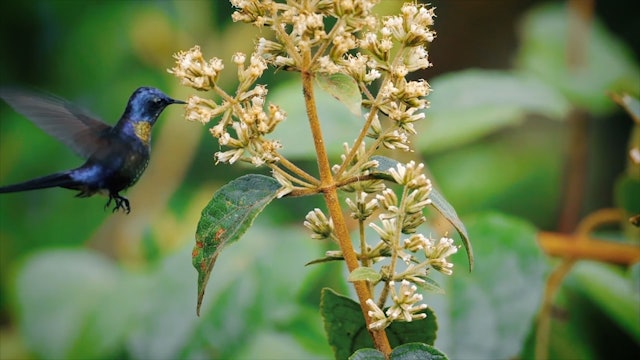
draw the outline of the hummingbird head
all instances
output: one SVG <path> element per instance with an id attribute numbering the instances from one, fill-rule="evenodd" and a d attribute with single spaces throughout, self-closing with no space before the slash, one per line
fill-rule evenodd
<path id="1" fill-rule="evenodd" d="M 132 94 L 129 100 L 123 117 L 135 123 L 142 122 L 146 122 L 153 125 L 166 106 L 173 104 L 185 104 L 184 101 L 173 99 L 168 96 L 158 89 L 151 87 L 140 87 Z"/>

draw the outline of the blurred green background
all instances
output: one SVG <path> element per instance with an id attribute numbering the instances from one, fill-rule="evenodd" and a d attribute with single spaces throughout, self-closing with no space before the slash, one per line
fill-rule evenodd
<path id="1" fill-rule="evenodd" d="M 542 254 L 534 236 L 538 230 L 554 231 L 575 225 L 575 220 L 562 223 L 562 208 L 575 201 L 577 219 L 597 209 L 614 206 L 615 181 L 625 173 L 626 152 L 633 121 L 606 96 L 607 91 L 624 91 L 640 96 L 639 41 L 636 16 L 626 0 L 596 2 L 593 29 L 579 36 L 588 42 L 582 65 L 567 66 L 567 32 L 571 20 L 564 1 L 508 0 L 494 1 L 434 0 L 438 37 L 429 50 L 434 67 L 421 74 L 434 88 L 419 138 L 412 139 L 418 151 L 408 157 L 426 162 L 431 177 L 466 222 L 476 253 L 477 268 L 468 275 L 462 251 L 456 257 L 457 271 L 451 279 L 440 279 L 447 295 L 425 294 L 425 301 L 436 310 L 440 329 L 436 346 L 453 358 L 532 358 L 534 318 L 540 304 L 546 274 L 554 261 Z M 202 317 L 195 317 L 196 274 L 189 255 L 199 214 L 217 187 L 255 168 L 213 164 L 213 154 L 219 148 L 204 126 L 183 121 L 180 107 L 165 110 L 154 132 L 152 162 L 140 182 L 127 193 L 133 209 L 129 216 L 103 211 L 105 198 L 76 199 L 70 190 L 53 189 L 0 196 L 0 359 L 125 358 L 133 359 L 220 358 L 309 359 L 331 357 L 318 310 L 320 289 L 326 285 L 348 295 L 343 264 L 303 266 L 335 246 L 310 240 L 301 223 L 307 211 L 322 204 L 319 198 L 285 199 L 271 203 L 244 239 L 223 252 L 210 279 Z M 193 91 L 181 87 L 166 70 L 173 65 L 172 53 L 199 44 L 206 57 L 219 57 L 228 64 L 220 82 L 230 91 L 235 86 L 229 60 L 235 51 L 251 52 L 254 35 L 269 36 L 251 26 L 230 22 L 231 7 L 227 1 L 36 1 L 0 3 L 0 84 L 26 86 L 57 94 L 91 110 L 108 123 L 117 121 L 131 92 L 140 86 L 156 86 L 175 98 L 186 99 Z M 568 277 L 557 298 L 550 353 L 551 358 L 624 358 L 640 352 L 639 270 L 583 261 Z M 0 184 L 8 184 L 80 165 L 81 160 L 2 103 L 0 107 Z M 301 93 L 294 74 L 266 75 L 271 101 L 282 106 L 290 115 L 278 133 L 286 155 L 315 173 L 310 138 L 305 135 Z M 338 103 L 321 94 L 321 116 L 334 164 L 345 141 L 352 141 L 360 124 Z M 586 166 L 578 173 L 569 161 L 575 129 L 569 119 L 578 112 L 585 130 L 578 143 L 586 146 Z M 571 175 L 584 179 L 579 199 L 566 199 L 564 187 Z M 383 0 L 379 6 L 381 14 L 394 12 L 402 1 Z M 613 241 L 635 241 L 615 227 L 606 234 Z M 447 228 L 436 219 L 434 228 Z"/>

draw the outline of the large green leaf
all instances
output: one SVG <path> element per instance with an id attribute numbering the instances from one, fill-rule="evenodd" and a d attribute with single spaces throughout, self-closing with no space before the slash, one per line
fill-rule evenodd
<path id="1" fill-rule="evenodd" d="M 533 223 L 549 228 L 556 226 L 560 189 L 559 184 L 562 179 L 563 160 L 557 154 L 563 151 L 564 135 L 557 124 L 547 123 L 547 127 L 535 125 L 513 131 L 505 132 L 503 137 L 476 143 L 428 158 L 426 163 L 439 189 L 455 207 L 459 214 L 481 213 L 490 209 L 507 213 L 528 219 Z M 475 239 L 472 245 L 477 246 Z"/>
<path id="2" fill-rule="evenodd" d="M 399 346 L 393 349 L 390 355 L 390 360 L 447 360 L 446 355 L 430 345 L 419 343 L 412 343 Z M 348 360 L 386 360 L 384 354 L 377 350 L 368 348 L 369 349 L 361 349 L 355 352 Z"/>
<path id="3" fill-rule="evenodd" d="M 373 343 L 366 326 L 362 311 L 358 303 L 339 294 L 328 288 L 322 290 L 321 311 L 329 343 L 334 350 L 335 358 L 340 359 L 346 359 L 357 350 L 373 347 Z M 431 309 L 426 309 L 427 318 L 420 320 L 415 320 L 411 322 L 393 322 L 386 330 L 391 347 L 414 342 L 419 342 L 434 345 L 438 326 L 436 316 Z"/>
<path id="4" fill-rule="evenodd" d="M 121 348 L 126 335 L 138 318 L 137 305 L 145 301 L 143 288 L 139 282 L 139 277 L 133 276 L 125 279 L 121 271 L 104 256 L 84 250 L 56 250 L 40 253 L 29 258 L 20 271 L 17 278 L 17 297 L 20 313 L 20 327 L 23 331 L 25 342 L 29 349 L 43 359 L 82 358 L 108 358 L 116 355 Z"/>
<path id="5" fill-rule="evenodd" d="M 563 119 L 570 109 L 569 104 L 560 92 L 536 78 L 522 72 L 473 69 L 447 74 L 435 78 L 429 82 L 435 91 L 429 95 L 430 108 L 425 110 L 426 120 L 417 123 L 419 135 L 412 140 L 422 153 L 439 151 L 474 141 L 508 126 L 519 125 L 527 114 L 537 114 L 553 119 Z"/>
<path id="6" fill-rule="evenodd" d="M 191 312 L 196 302 L 192 294 L 197 290 L 196 282 L 184 281 L 194 274 L 189 262 L 191 255 L 191 235 L 184 234 L 184 248 L 159 260 L 152 268 L 132 271 L 119 267 L 101 255 L 83 250 L 57 250 L 44 252 L 28 258 L 18 272 L 17 290 L 18 318 L 22 336 L 29 352 L 44 359 L 81 358 L 114 358 L 124 354 L 133 359 L 165 359 L 210 357 L 212 350 L 223 358 L 238 358 L 247 351 L 246 339 L 254 334 L 278 332 L 290 338 L 286 342 L 296 342 L 307 351 L 307 355 L 298 357 L 308 358 L 315 353 L 320 359 L 330 356 L 319 313 L 306 305 L 302 306 L 291 296 L 308 283 L 309 272 L 304 270 L 304 262 L 322 251 L 322 243 L 299 240 L 307 235 L 298 227 L 283 227 L 257 221 L 246 234 L 254 241 L 238 242 L 217 260 L 216 269 L 219 279 L 209 285 L 210 296 L 200 318 Z M 263 353 L 262 359 L 292 352 L 285 350 Z M 273 266 L 275 258 L 288 260 Z"/>
<path id="7" fill-rule="evenodd" d="M 434 296 L 429 298 L 428 304 L 438 315 L 440 331 L 437 346 L 453 359 L 502 359 L 517 356 L 520 352 L 540 305 L 548 267 L 536 240 L 536 229 L 526 222 L 513 217 L 492 213 L 465 220 L 468 231 L 474 239 L 475 256 L 482 260 L 477 263 L 473 272 L 457 271 L 451 276 L 440 276 L 439 282 L 445 289 L 448 296 Z M 465 265 L 460 257 L 453 257 L 454 268 Z M 440 274 L 433 274 L 434 278 Z"/>
<path id="8" fill-rule="evenodd" d="M 239 241 L 225 251 L 225 255 L 220 257 L 216 264 L 216 278 L 208 286 L 208 295 L 202 308 L 201 319 L 196 328 L 191 331 L 190 342 L 184 352 L 186 358 L 208 358 L 213 350 L 221 359 L 250 358 L 263 359 L 278 358 L 286 349 L 280 351 L 264 349 L 261 356 L 249 356 L 252 346 L 248 346 L 247 340 L 255 336 L 277 333 L 281 336 L 286 334 L 311 352 L 322 354 L 321 358 L 329 357 L 331 353 L 327 345 L 317 304 L 301 306 L 297 300 L 301 287 L 308 286 L 309 276 L 312 271 L 304 267 L 304 262 L 322 251 L 322 242 L 301 241 L 309 236 L 300 226 L 285 227 L 268 222 L 268 214 L 264 214 L 252 226 L 244 236 L 252 241 Z M 184 310 L 166 318 L 185 316 Z M 311 358 L 307 355 L 299 358 Z"/>
<path id="9" fill-rule="evenodd" d="M 275 198 L 280 187 L 279 183 L 275 179 L 261 175 L 250 174 L 241 177 L 227 184 L 218 190 L 203 211 L 196 232 L 196 243 L 193 250 L 193 264 L 198 272 L 198 289 L 197 314 L 199 314 L 207 283 L 216 260 L 224 246 L 237 240 L 245 233 L 259 213 Z"/>
<path id="10" fill-rule="evenodd" d="M 521 30 L 521 45 L 517 58 L 518 67 L 537 76 L 560 91 L 576 105 L 592 112 L 601 114 L 612 110 L 616 105 L 607 97 L 608 92 L 626 92 L 637 97 L 640 93 L 640 70 L 631 50 L 609 32 L 597 19 L 581 31 L 576 31 L 574 39 L 569 36 L 568 31 L 570 26 L 580 30 L 579 16 L 569 12 L 566 4 L 553 3 L 541 6 L 529 11 L 523 20 Z M 584 54 L 580 54 L 580 49 L 576 50 L 571 46 L 580 41 L 584 41 Z M 568 57 L 577 54 L 576 64 L 568 64 Z M 582 37 L 578 41 L 576 37 Z M 573 40 L 572 44 L 567 43 Z"/>

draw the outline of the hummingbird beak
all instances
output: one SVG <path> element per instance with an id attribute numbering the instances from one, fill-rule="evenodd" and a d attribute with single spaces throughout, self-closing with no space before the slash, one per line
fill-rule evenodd
<path id="1" fill-rule="evenodd" d="M 186 102 L 181 100 L 174 99 L 170 99 L 172 100 L 171 104 L 186 104 Z"/>

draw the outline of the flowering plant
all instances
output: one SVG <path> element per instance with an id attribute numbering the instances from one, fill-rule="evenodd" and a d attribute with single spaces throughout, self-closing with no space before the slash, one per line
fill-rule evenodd
<path id="1" fill-rule="evenodd" d="M 199 46 L 175 54 L 176 64 L 170 71 L 185 85 L 208 95 L 189 97 L 185 118 L 207 124 L 214 119 L 219 119 L 209 131 L 224 149 L 214 154 L 216 163 L 246 162 L 271 169 L 272 177 L 248 175 L 231 182 L 218 191 L 204 212 L 198 228 L 193 255 L 194 265 L 199 273 L 199 311 L 208 277 L 223 246 L 239 238 L 257 215 L 271 200 L 287 196 L 323 195 L 328 214 L 317 208 L 307 213 L 304 223 L 314 239 L 332 239 L 339 245 L 339 250 L 329 251 L 326 256 L 310 263 L 345 260 L 357 294 L 363 317 L 376 349 L 386 357 L 393 353 L 385 329 L 395 322 L 416 322 L 428 317 L 427 306 L 417 288 L 441 290 L 428 276 L 431 269 L 451 276 L 454 265 L 447 259 L 459 249 L 447 234 L 436 240 L 421 233 L 425 208 L 430 205 L 445 216 L 460 233 L 472 264 L 472 257 L 466 233 L 454 210 L 434 188 L 424 172 L 424 164 L 402 163 L 375 154 L 379 148 L 411 153 L 410 137 L 418 134 L 413 124 L 424 119 L 428 102 L 425 98 L 431 90 L 426 80 L 408 80 L 408 74 L 431 67 L 426 47 L 435 39 L 433 9 L 413 3 L 403 4 L 398 15 L 379 18 L 373 12 L 376 0 L 326 0 L 277 2 L 272 0 L 230 0 L 236 10 L 232 20 L 272 29 L 273 39 L 259 38 L 251 55 L 236 53 L 231 60 L 237 69 L 238 87 L 233 93 L 218 86 L 218 77 L 225 67 L 221 58 L 206 59 Z M 256 83 L 269 67 L 280 70 L 297 72 L 301 75 L 306 112 L 316 151 L 319 176 L 314 176 L 280 154 L 283 144 L 269 135 L 287 119 L 286 110 L 267 102 L 268 86 Z M 316 82 L 363 119 L 362 129 L 353 142 L 345 145 L 340 163 L 331 165 L 325 146 L 315 99 Z M 355 251 L 337 191 L 347 192 L 345 203 L 349 215 L 358 222 L 359 251 Z M 417 354 L 421 351 L 441 354 L 426 341 L 408 350 Z M 365 230 L 367 224 L 378 236 L 374 242 Z"/>

